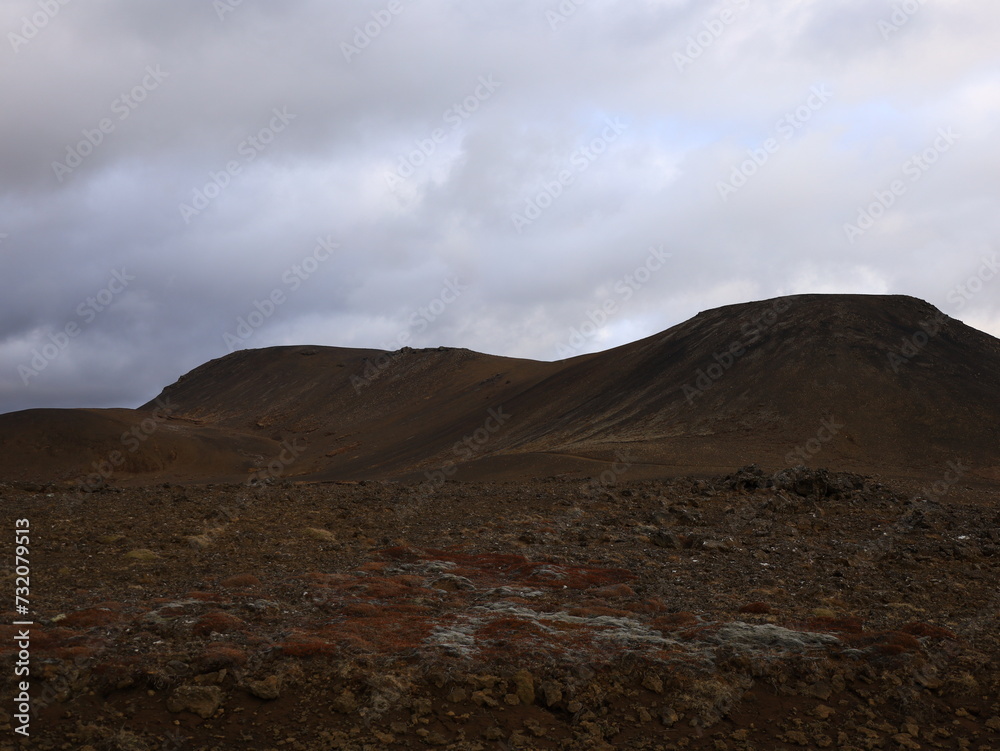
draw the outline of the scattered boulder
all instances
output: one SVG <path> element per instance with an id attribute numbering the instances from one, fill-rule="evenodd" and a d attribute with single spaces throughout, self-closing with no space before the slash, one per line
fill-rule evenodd
<path id="1" fill-rule="evenodd" d="M 224 696 L 222 689 L 217 686 L 198 686 L 187 685 L 176 688 L 167 700 L 167 710 L 176 713 L 187 711 L 195 714 L 204 719 L 211 718 L 221 706 Z"/>
<path id="2" fill-rule="evenodd" d="M 248 682 L 247 687 L 251 694 L 256 697 L 263 700 L 275 700 L 280 697 L 282 686 L 282 681 L 280 677 L 275 674 L 261 680 L 252 681 Z"/>
<path id="3" fill-rule="evenodd" d="M 533 676 L 529 671 L 523 669 L 516 672 L 513 679 L 516 687 L 515 693 L 522 704 L 530 706 L 535 703 L 535 692 Z"/>

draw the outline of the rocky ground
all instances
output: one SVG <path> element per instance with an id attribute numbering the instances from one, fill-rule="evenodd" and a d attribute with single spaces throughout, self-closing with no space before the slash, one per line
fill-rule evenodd
<path id="1" fill-rule="evenodd" d="M 0 485 L 5 519 L 28 518 L 31 526 L 31 692 L 36 706 L 28 742 L 13 733 L 16 613 L 4 612 L 0 624 L 4 703 L 0 710 L 0 748 L 116 750 L 279 749 L 789 749 L 1000 749 L 1000 490 L 956 485 L 936 500 L 905 484 L 804 469 L 768 474 L 748 467 L 729 477 L 615 483 L 605 487 L 557 478 L 529 483 L 448 483 L 429 495 L 392 483 L 175 486 L 102 490 L 82 497 L 58 486 Z M 5 554 L 2 580 L 14 595 L 12 556 Z"/>

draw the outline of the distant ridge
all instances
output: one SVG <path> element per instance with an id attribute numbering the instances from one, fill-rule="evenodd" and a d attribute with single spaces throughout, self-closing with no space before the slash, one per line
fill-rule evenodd
<path id="1" fill-rule="evenodd" d="M 552 363 L 500 357 L 451 348 L 385 351 L 303 346 L 238 351 L 194 369 L 138 410 L 34 410 L 0 415 L 0 478 L 76 480 L 116 450 L 128 459 L 113 471 L 110 482 L 287 480 L 304 481 L 406 479 L 432 485 L 447 479 L 508 479 L 554 475 L 651 477 L 724 471 L 752 463 L 774 468 L 800 464 L 899 476 L 942 477 L 958 463 L 968 479 L 1000 479 L 1000 340 L 953 320 L 926 302 L 907 296 L 799 295 L 712 309 L 656 335 L 611 350 Z M 153 429 L 133 451 L 120 436 L 144 421 Z M 163 403 L 171 404 L 170 414 L 151 426 L 149 414 Z"/>

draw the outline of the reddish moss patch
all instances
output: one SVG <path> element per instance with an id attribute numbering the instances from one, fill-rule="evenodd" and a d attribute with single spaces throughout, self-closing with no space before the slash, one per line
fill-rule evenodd
<path id="1" fill-rule="evenodd" d="M 804 630 L 825 633 L 862 634 L 864 630 L 864 624 L 862 620 L 856 617 L 850 616 L 845 617 L 817 617 L 809 619 L 801 626 Z"/>
<path id="2" fill-rule="evenodd" d="M 201 616 L 195 623 L 192 629 L 193 633 L 198 636 L 207 636 L 214 632 L 224 634 L 239 630 L 245 626 L 244 622 L 239 618 L 228 613 L 220 611 L 212 611 Z"/>
<path id="3" fill-rule="evenodd" d="M 894 631 L 886 632 L 873 632 L 861 634 L 854 634 L 842 637 L 846 644 L 857 649 L 868 649 L 882 655 L 891 656 L 907 653 L 921 653 L 921 644 L 914 635 Z"/>
<path id="4" fill-rule="evenodd" d="M 912 622 L 905 625 L 899 629 L 902 633 L 912 635 L 916 637 L 922 637 L 944 639 L 957 640 L 957 635 L 953 632 L 944 628 L 921 622 Z"/>
<path id="5" fill-rule="evenodd" d="M 689 628 L 698 624 L 698 620 L 692 613 L 685 611 L 666 614 L 651 619 L 650 624 L 653 628 L 662 631 L 676 631 L 682 629 Z"/>
<path id="6" fill-rule="evenodd" d="M 67 628 L 58 628 L 41 629 L 35 626 L 31 632 L 31 646 L 34 651 L 44 651 L 65 643 L 68 640 L 76 636 L 75 632 Z"/>
<path id="7" fill-rule="evenodd" d="M 247 654 L 242 648 L 229 643 L 217 642 L 207 647 L 196 660 L 203 670 L 210 671 L 236 667 L 244 665 L 247 660 Z"/>
<path id="8" fill-rule="evenodd" d="M 71 613 L 61 622 L 66 626 L 72 628 L 91 628 L 109 626 L 119 623 L 124 620 L 124 616 L 117 609 L 111 609 L 107 607 L 93 607 Z"/>
<path id="9" fill-rule="evenodd" d="M 477 629 L 475 633 L 475 642 L 485 657 L 500 658 L 508 657 L 513 653 L 520 653 L 537 647 L 539 638 L 544 639 L 549 651 L 557 651 L 564 640 L 558 638 L 554 643 L 551 634 L 546 634 L 538 624 L 526 619 L 510 616 L 502 616 Z"/>
<path id="10" fill-rule="evenodd" d="M 398 575 L 390 578 L 405 586 L 419 587 L 423 584 L 424 578 L 416 575 Z"/>
<path id="11" fill-rule="evenodd" d="M 387 579 L 377 579 L 364 583 L 364 592 L 369 597 L 379 599 L 390 599 L 400 597 L 407 597 L 412 596 L 413 589 L 410 585 L 406 585 Z"/>
<path id="12" fill-rule="evenodd" d="M 617 584 L 600 588 L 594 590 L 593 595 L 604 598 L 632 598 L 636 596 L 635 592 L 631 587 L 626 584 Z"/>
<path id="13" fill-rule="evenodd" d="M 384 612 L 384 608 L 369 603 L 361 602 L 348 603 L 338 608 L 338 612 L 346 616 L 351 617 L 367 618 L 381 616 Z"/>
<path id="14" fill-rule="evenodd" d="M 309 657 L 329 655 L 336 653 L 338 649 L 336 645 L 325 639 L 318 636 L 305 633 L 299 633 L 293 635 L 286 641 L 277 646 L 278 650 L 285 655 L 296 657 Z"/>
<path id="15" fill-rule="evenodd" d="M 344 611 L 344 620 L 331 624 L 320 631 L 311 633 L 311 638 L 332 647 L 334 651 L 342 649 L 366 653 L 398 653 L 419 647 L 434 629 L 431 620 L 413 612 L 412 607 L 403 606 L 363 607 L 364 603 L 352 605 L 352 612 Z M 285 650 L 286 654 L 305 656 L 328 653 L 323 647 L 312 640 L 301 647 L 292 644 L 292 651 Z"/>
<path id="16" fill-rule="evenodd" d="M 661 598 L 653 598 L 643 601 L 623 604 L 623 607 L 634 613 L 649 614 L 657 614 L 666 613 L 669 609 L 666 603 Z"/>

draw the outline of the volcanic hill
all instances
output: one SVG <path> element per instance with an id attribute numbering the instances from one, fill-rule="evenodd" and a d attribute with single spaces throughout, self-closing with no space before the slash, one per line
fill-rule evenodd
<path id="1" fill-rule="evenodd" d="M 29 410 L 0 416 L 0 479 L 76 481 L 102 473 L 113 483 L 242 481 L 248 478 L 302 481 L 390 479 L 437 483 L 447 479 L 524 479 L 551 476 L 581 478 L 626 472 L 634 479 L 720 473 L 753 463 L 772 468 L 801 464 L 902 477 L 937 477 L 957 465 L 984 479 L 1000 480 L 1000 341 L 949 317 L 926 302 L 907 296 L 799 295 L 712 309 L 652 337 L 606 351 L 554 362 L 514 359 L 449 348 L 385 351 L 302 345 L 238 351 L 195 368 L 138 410 Z"/>

